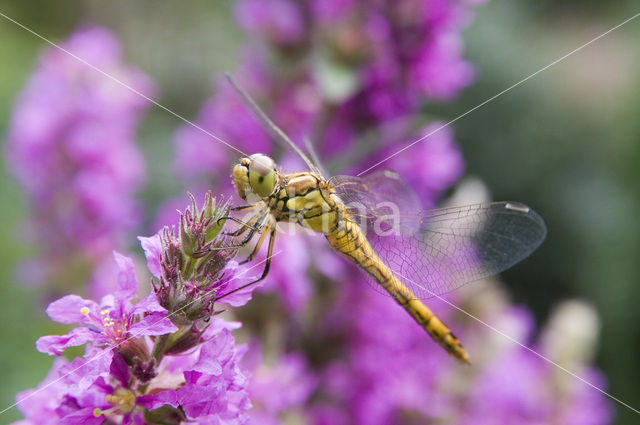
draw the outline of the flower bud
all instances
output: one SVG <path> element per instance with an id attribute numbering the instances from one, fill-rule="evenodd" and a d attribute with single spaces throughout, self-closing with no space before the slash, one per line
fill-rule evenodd
<path id="1" fill-rule="evenodd" d="M 192 202 L 191 207 L 187 207 L 185 211 L 180 218 L 180 240 L 183 256 L 200 258 L 202 253 L 214 245 L 224 223 L 223 217 L 228 213 L 229 209 L 228 204 L 220 202 L 214 205 L 214 199 L 210 191 L 205 194 L 204 206 L 199 210 L 193 195 L 189 193 Z"/>
<path id="2" fill-rule="evenodd" d="M 595 353 L 600 327 L 600 322 L 596 311 L 590 304 L 577 300 L 569 300 L 556 307 L 552 313 L 544 332 L 541 337 L 543 351 L 550 357 L 561 364 L 565 365 L 573 370 L 583 367 L 591 361 Z"/>
<path id="3" fill-rule="evenodd" d="M 216 285 L 224 275 L 223 271 L 229 261 L 236 253 L 236 249 L 222 249 L 227 243 L 221 233 L 224 223 L 224 218 L 229 210 L 228 203 L 216 202 L 209 191 L 205 196 L 203 207 L 199 209 L 193 196 L 190 193 L 191 203 L 180 216 L 178 232 L 173 228 L 166 227 L 160 232 L 162 277 L 154 280 L 153 285 L 160 305 L 170 312 L 171 319 L 178 327 L 187 327 L 199 320 L 209 318 L 214 312 L 213 302 L 218 294 Z"/>
<path id="4" fill-rule="evenodd" d="M 143 361 L 137 358 L 132 369 L 132 374 L 142 383 L 146 383 L 150 381 L 158 375 L 156 368 L 156 362 L 154 358 L 148 361 Z"/>

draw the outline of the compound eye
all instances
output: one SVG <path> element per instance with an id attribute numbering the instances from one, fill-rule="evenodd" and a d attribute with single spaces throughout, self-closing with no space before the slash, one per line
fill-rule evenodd
<path id="1" fill-rule="evenodd" d="M 267 197 L 273 193 L 275 189 L 277 177 L 275 166 L 275 162 L 270 158 L 261 154 L 255 154 L 250 157 L 249 172 L 249 183 L 254 192 L 263 198 Z"/>
<path id="2" fill-rule="evenodd" d="M 275 170 L 273 170 L 264 176 L 258 174 L 254 172 L 249 172 L 249 182 L 254 192 L 263 198 L 270 196 L 274 192 L 275 188 L 276 180 L 276 174 Z"/>

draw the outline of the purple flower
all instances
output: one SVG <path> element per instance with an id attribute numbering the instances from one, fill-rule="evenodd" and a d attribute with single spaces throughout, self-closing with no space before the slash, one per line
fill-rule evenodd
<path id="1" fill-rule="evenodd" d="M 554 418 L 562 418 L 562 423 L 573 424 L 604 424 L 610 422 L 612 415 L 610 405 L 598 391 L 577 380 L 571 379 L 563 389 L 554 378 L 554 366 L 542 361 L 539 357 L 525 350 L 513 350 L 503 356 L 495 359 L 495 363 L 490 365 L 478 378 L 473 387 L 461 423 L 477 425 L 485 425 L 511 423 L 534 424 L 551 422 Z M 601 374 L 593 369 L 588 369 L 583 377 L 603 389 L 606 385 Z"/>
<path id="2" fill-rule="evenodd" d="M 38 350 L 51 355 L 59 355 L 68 347 L 81 345 L 90 342 L 99 347 L 116 348 L 128 340 L 145 336 L 164 335 L 178 330 L 166 316 L 167 311 L 159 305 L 153 294 L 133 305 L 131 301 L 135 298 L 138 284 L 134 272 L 134 264 L 130 258 L 114 253 L 114 256 L 120 270 L 118 277 L 118 289 L 114 294 L 103 297 L 100 303 L 84 299 L 76 295 L 69 295 L 51 303 L 47 309 L 47 313 L 51 319 L 60 323 L 81 325 L 65 335 L 56 335 L 41 337 L 36 344 Z"/>
<path id="3" fill-rule="evenodd" d="M 288 0 L 274 0 L 270 1 L 250 0 L 244 0 L 238 3 L 236 16 L 241 25 L 250 32 L 254 32 L 260 34 L 267 34 L 272 42 L 286 45 L 298 42 L 305 34 L 305 24 L 302 12 L 295 2 Z"/>
<path id="4" fill-rule="evenodd" d="M 62 358 L 57 358 L 54 362 L 52 368 L 45 379 L 40 383 L 37 389 L 30 389 L 19 393 L 16 397 L 17 405 L 25 417 L 25 421 L 19 423 L 34 424 L 39 423 L 43 425 L 57 424 L 59 419 L 55 412 L 59 406 L 59 402 L 63 397 L 65 393 L 65 385 L 58 379 L 60 375 L 60 370 L 68 363 L 66 359 Z"/>
<path id="5" fill-rule="evenodd" d="M 449 401 L 434 389 L 447 371 L 447 354 L 434 344 L 420 327 L 416 326 L 411 317 L 390 298 L 377 293 L 354 273 L 354 284 L 348 287 L 341 287 L 339 301 L 327 314 L 321 335 L 329 340 L 344 340 L 341 357 L 326 365 L 320 391 L 330 395 L 326 406 L 323 402 L 318 412 L 321 416 L 327 415 L 330 406 L 342 406 L 341 416 L 347 416 L 346 423 L 381 424 L 396 423 L 403 409 L 414 410 L 421 407 L 429 411 L 424 418 L 438 418 L 442 409 L 446 409 Z M 446 321 L 447 313 L 436 309 L 442 319 Z"/>
<path id="6" fill-rule="evenodd" d="M 193 368 L 184 373 L 185 385 L 177 390 L 178 401 L 185 411 L 188 418 L 208 417 L 209 421 L 217 418 L 221 421 L 242 421 L 245 417 L 245 412 L 252 406 L 246 391 L 248 383 L 247 378 L 240 368 L 239 362 L 245 352 L 245 348 L 235 346 L 235 342 L 229 331 L 225 329 L 213 339 L 202 345 L 198 359 Z"/>
<path id="7" fill-rule="evenodd" d="M 248 379 L 246 373 L 240 368 L 239 363 L 245 351 L 244 346 L 237 346 L 226 324 L 217 324 L 217 334 L 209 333 L 209 340 L 188 355 L 175 358 L 166 357 L 158 367 L 159 374 L 141 386 L 136 384 L 135 370 L 122 355 L 105 356 L 105 351 L 88 351 L 84 359 L 78 358 L 68 365 L 64 360 L 56 362 L 47 379 L 35 390 L 25 391 L 17 396 L 18 405 L 26 417 L 27 423 L 102 424 L 106 419 L 124 424 L 142 424 L 146 415 L 160 421 L 184 421 L 202 424 L 215 424 L 220 423 L 239 424 L 247 422 L 247 412 L 251 407 L 247 392 Z"/>
<path id="8" fill-rule="evenodd" d="M 281 252 L 273 261 L 268 275 L 258 291 L 264 293 L 275 293 L 280 299 L 283 306 L 289 314 L 298 315 L 304 314 L 310 301 L 314 295 L 314 284 L 311 274 L 314 269 L 324 275 L 333 279 L 340 279 L 348 265 L 333 252 L 329 250 L 325 239 L 318 235 L 299 235 L 277 232 L 276 237 L 276 252 Z"/>
<path id="9" fill-rule="evenodd" d="M 260 285 L 243 286 L 257 279 L 256 273 L 252 273 L 250 267 L 242 268 L 232 259 L 236 253 L 236 248 L 226 248 L 228 242 L 222 231 L 229 205 L 214 200 L 209 191 L 201 208 L 196 205 L 195 199 L 191 195 L 192 204 L 181 213 L 178 229 L 166 227 L 152 237 L 139 237 L 147 260 L 148 267 L 153 276 L 152 283 L 153 291 L 160 305 L 168 310 L 173 322 L 180 328 L 175 337 L 167 338 L 162 348 L 163 353 L 168 354 L 184 353 L 206 341 L 206 336 L 211 324 L 210 317 L 222 311 L 215 308 L 220 302 L 235 307 L 245 305 L 251 298 L 253 290 Z"/>
<path id="10" fill-rule="evenodd" d="M 59 367 L 55 365 L 49 376 L 36 391 L 30 390 L 17 395 L 18 405 L 26 416 L 28 423 L 83 424 L 102 424 L 108 418 L 123 424 L 143 424 L 143 410 L 139 408 L 144 406 L 138 403 L 135 390 L 129 384 L 131 378 L 127 363 L 119 354 L 105 361 L 97 355 L 91 356 L 88 352 L 84 359 L 78 357 L 71 363 Z M 160 400 L 160 394 L 150 396 Z M 170 404 L 166 400 L 164 404 Z"/>
<path id="11" fill-rule="evenodd" d="M 411 84 L 422 91 L 430 98 L 440 100 L 451 100 L 463 88 L 470 84 L 474 75 L 473 67 L 468 63 L 460 59 L 461 41 L 459 34 L 448 33 L 439 36 L 428 45 L 413 62 L 409 71 L 409 77 Z"/>
<path id="12" fill-rule="evenodd" d="M 144 160 L 135 143 L 136 127 L 149 102 L 64 52 L 51 47 L 42 54 L 37 68 L 16 103 L 9 128 L 6 151 L 7 163 L 26 193 L 31 210 L 28 226 L 30 238 L 44 249 L 39 263 L 48 271 L 43 280 L 62 279 L 65 267 L 86 263 L 91 264 L 107 256 L 110 251 L 120 246 L 122 236 L 139 222 L 138 206 L 133 196 L 145 180 Z M 93 27 L 76 31 L 62 47 L 148 96 L 153 94 L 152 84 L 146 75 L 123 63 L 121 49 L 115 36 L 105 29 Z"/>
<path id="13" fill-rule="evenodd" d="M 26 418 L 26 423 L 41 424 L 73 424 L 77 423 L 100 424 L 104 419 L 98 419 L 94 414 L 94 409 L 98 406 L 107 407 L 105 400 L 108 390 L 105 379 L 109 374 L 109 369 L 112 359 L 110 355 L 95 356 L 89 361 L 79 358 L 70 363 L 62 359 L 56 359 L 52 369 L 47 377 L 36 390 L 27 390 L 17 395 L 16 402 Z"/>
<path id="14" fill-rule="evenodd" d="M 100 304 L 72 294 L 52 303 L 46 311 L 52 319 L 65 324 L 77 323 L 81 326 L 62 336 L 41 337 L 36 344 L 39 351 L 59 356 L 69 346 L 86 345 L 85 355 L 69 364 L 56 362 L 53 370 L 38 390 L 23 392 L 18 397 L 18 404 L 23 405 L 28 423 L 96 424 L 111 423 L 131 424 L 156 423 L 240 424 L 248 422 L 247 412 L 251 407 L 248 391 L 249 374 L 239 365 L 247 347 L 237 345 L 231 332 L 241 324 L 213 317 L 217 291 L 225 292 L 238 288 L 231 278 L 236 275 L 237 263 L 230 261 L 230 255 L 221 251 L 206 252 L 202 249 L 219 246 L 223 222 L 218 219 L 228 211 L 224 205 L 215 203 L 209 192 L 201 209 L 194 202 L 181 214 L 178 236 L 165 227 L 163 234 L 141 239 L 151 273 L 154 277 L 155 292 L 133 305 L 138 287 L 132 260 L 119 254 L 114 254 L 119 271 L 116 292 L 103 297 Z M 230 305 L 243 305 L 251 295 L 249 288 L 223 300 Z M 169 312 L 160 303 L 172 306 Z"/>
<path id="15" fill-rule="evenodd" d="M 197 420 L 197 423 L 246 423 L 246 412 L 252 407 L 247 393 L 248 375 L 239 365 L 247 347 L 236 345 L 230 331 L 240 325 L 215 319 L 205 334 L 205 341 L 188 354 L 175 357 L 165 357 L 159 367 L 159 374 L 151 383 L 160 388 L 172 387 L 176 389 L 161 391 L 138 397 L 135 402 L 149 411 L 165 405 L 176 407 L 181 406 L 186 415 L 186 420 Z"/>

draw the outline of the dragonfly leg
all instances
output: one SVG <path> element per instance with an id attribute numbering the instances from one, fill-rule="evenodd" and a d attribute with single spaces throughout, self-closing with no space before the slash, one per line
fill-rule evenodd
<path id="1" fill-rule="evenodd" d="M 262 230 L 263 223 L 268 215 L 268 212 L 257 218 L 258 223 L 256 227 L 243 222 L 239 221 L 245 225 L 244 229 L 251 229 L 248 235 L 240 243 L 233 245 L 224 246 L 216 247 L 210 247 L 206 249 L 198 251 L 194 251 L 194 255 L 200 255 L 208 252 L 221 250 L 241 248 L 248 244 L 251 240 L 257 231 Z"/>
<path id="2" fill-rule="evenodd" d="M 261 204 L 259 203 L 255 204 L 251 204 L 238 206 L 230 208 L 231 211 L 241 211 L 253 209 L 259 206 Z"/>
<path id="3" fill-rule="evenodd" d="M 224 234 L 226 235 L 237 236 L 244 232 L 248 228 L 252 229 L 254 228 L 251 222 L 254 218 L 258 216 L 259 215 L 255 215 L 249 222 L 245 222 L 237 218 L 230 216 L 226 216 L 222 217 L 217 220 L 216 224 L 220 224 L 221 221 L 228 220 L 234 221 L 242 226 L 239 230 L 243 230 L 241 233 L 235 233 L 239 231 L 237 230 L 233 232 L 225 233 Z"/>
<path id="4" fill-rule="evenodd" d="M 275 227 L 271 227 L 270 232 L 269 231 L 270 236 L 266 261 L 265 267 L 261 276 L 261 277 L 255 280 L 218 297 L 216 297 L 214 301 L 217 301 L 234 293 L 244 289 L 257 283 L 265 279 L 268 274 L 270 267 L 272 256 L 273 248 L 275 240 Z"/>
<path id="5" fill-rule="evenodd" d="M 254 223 L 250 223 L 253 221 L 257 221 L 260 215 L 256 214 L 247 222 L 245 222 L 234 217 L 227 216 L 222 218 L 218 219 L 218 224 L 222 220 L 226 220 L 228 219 L 242 225 L 240 228 L 232 232 L 223 232 L 223 235 L 230 236 L 239 236 L 243 234 L 246 230 L 250 229 L 254 229 L 259 230 L 254 227 Z"/>
<path id="6" fill-rule="evenodd" d="M 263 232 L 260 236 L 260 237 L 253 250 L 245 260 L 244 260 L 239 263 L 241 265 L 246 263 L 252 260 L 257 254 L 263 242 L 267 235 L 267 232 Z"/>

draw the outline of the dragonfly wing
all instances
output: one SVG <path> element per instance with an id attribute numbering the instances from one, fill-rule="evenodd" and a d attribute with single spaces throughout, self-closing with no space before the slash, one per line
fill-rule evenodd
<path id="1" fill-rule="evenodd" d="M 394 228 L 404 235 L 414 234 L 419 228 L 419 217 L 415 212 L 420 210 L 420 203 L 416 194 L 409 185 L 404 182 L 397 173 L 387 170 L 381 170 L 362 177 L 346 176 L 335 176 L 328 180 L 335 193 L 347 207 L 351 219 L 357 222 L 364 231 L 378 227 L 382 231 Z"/>
<path id="2" fill-rule="evenodd" d="M 421 299 L 442 295 L 467 283 L 493 275 L 505 270 L 527 257 L 541 244 L 546 235 L 546 225 L 537 213 L 523 204 L 512 202 L 498 202 L 424 211 L 419 213 L 420 225 L 419 231 L 410 236 L 399 234 L 386 235 L 369 232 L 368 238 L 375 251 L 391 270 L 399 278 Z"/>
<path id="3" fill-rule="evenodd" d="M 381 260 L 422 300 L 444 294 L 469 282 L 481 279 L 501 272 L 527 257 L 541 244 L 546 235 L 546 225 L 537 213 L 525 205 L 514 202 L 484 203 L 458 207 L 420 211 L 418 198 L 411 188 L 395 172 L 379 171 L 361 178 L 349 176 L 337 176 L 328 180 L 334 191 L 347 207 L 351 220 L 357 222 Z M 374 287 L 385 293 L 378 285 L 374 283 Z"/>

